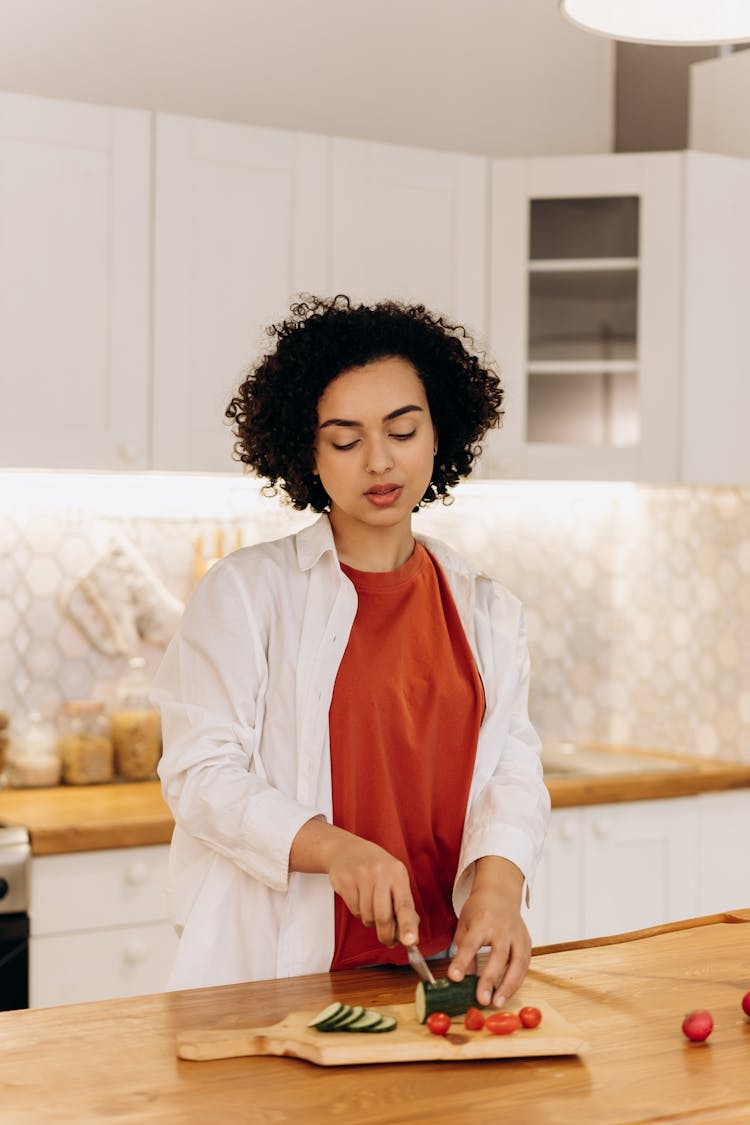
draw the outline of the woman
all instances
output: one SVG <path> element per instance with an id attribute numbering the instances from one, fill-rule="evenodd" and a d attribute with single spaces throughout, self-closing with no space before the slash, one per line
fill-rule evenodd
<path id="1" fill-rule="evenodd" d="M 276 345 L 247 376 L 226 412 L 235 424 L 236 456 L 301 509 L 322 514 L 298 534 L 236 551 L 211 569 L 195 591 L 157 677 L 155 697 L 161 708 L 164 738 L 160 777 L 176 822 L 170 864 L 179 947 L 170 987 L 192 987 L 407 960 L 404 946 L 418 941 L 428 958 L 453 950 L 448 975 L 457 981 L 474 968 L 479 948 L 490 948 L 477 985 L 477 1001 L 501 1006 L 517 990 L 529 966 L 530 939 L 520 913 L 524 883 L 531 881 L 540 856 L 550 808 L 539 759 L 540 744 L 527 716 L 528 656 L 521 607 L 514 597 L 442 543 L 413 536 L 411 514 L 469 474 L 486 430 L 500 421 L 502 394 L 498 377 L 473 354 L 467 334 L 425 310 L 392 302 L 356 306 L 341 298 L 301 300 L 286 321 L 268 330 Z"/>

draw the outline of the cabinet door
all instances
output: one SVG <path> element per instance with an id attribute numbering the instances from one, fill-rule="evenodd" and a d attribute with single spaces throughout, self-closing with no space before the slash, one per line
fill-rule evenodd
<path id="1" fill-rule="evenodd" d="M 744 909 L 750 901 L 750 850 L 747 839 L 747 828 L 750 817 L 750 791 L 744 790 L 701 795 L 697 800 L 699 818 L 696 830 L 700 833 L 699 881 L 700 895 L 697 914 L 710 914 L 735 909 Z"/>
<path id="2" fill-rule="evenodd" d="M 153 463 L 155 469 L 232 471 L 232 438 L 223 413 L 244 372 L 268 344 L 263 328 L 284 316 L 295 292 L 325 290 L 326 216 L 326 138 L 171 115 L 157 115 L 156 164 Z"/>
<path id="3" fill-rule="evenodd" d="M 699 864 L 699 836 L 695 824 L 697 809 L 694 797 L 593 806 L 585 810 L 585 899 L 582 937 L 591 937 L 643 928 L 697 915 L 699 904 L 697 872 Z"/>
<path id="4" fill-rule="evenodd" d="M 487 196 L 488 165 L 484 158 L 368 142 L 338 139 L 333 142 L 332 229 L 332 290 L 366 301 L 395 298 L 423 304 L 463 323 L 470 331 L 485 335 Z"/>
<path id="5" fill-rule="evenodd" d="M 167 922 L 148 925 L 116 927 L 54 935 L 31 936 L 29 957 L 29 999 L 31 1008 L 95 1001 L 164 991 L 177 947 L 177 937 L 172 925 Z"/>
<path id="6" fill-rule="evenodd" d="M 82 468 L 142 468 L 147 464 L 150 189 L 150 116 L 144 112 L 0 94 L 0 456 L 3 466 Z"/>
<path id="7" fill-rule="evenodd" d="M 530 477 L 540 479 L 679 480 L 683 214 L 682 202 L 683 160 L 681 154 L 648 154 L 493 161 L 490 342 L 506 381 L 506 415 L 503 429 L 492 434 L 482 467 L 483 475 Z M 628 209 L 637 216 L 635 231 L 625 238 L 618 225 Z M 548 218 L 556 209 L 559 220 L 557 230 Z"/>
<path id="8" fill-rule="evenodd" d="M 583 878 L 584 818 L 583 810 L 576 808 L 552 809 L 544 852 L 531 893 L 531 902 L 526 919 L 533 945 L 562 942 L 582 938 L 584 890 Z"/>

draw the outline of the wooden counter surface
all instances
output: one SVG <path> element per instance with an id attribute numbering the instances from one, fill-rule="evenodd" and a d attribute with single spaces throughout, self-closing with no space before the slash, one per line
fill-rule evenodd
<path id="1" fill-rule="evenodd" d="M 161 795 L 159 783 L 155 781 L 88 786 L 60 786 L 48 789 L 0 790 L 0 821 L 25 826 L 29 830 L 33 855 L 39 855 L 167 843 L 172 839 L 173 819 Z M 685 796 L 705 792 L 750 787 L 750 765 L 682 756 L 680 770 L 641 773 L 626 772 L 595 777 L 589 776 L 547 777 L 553 808 Z M 598 747 L 602 753 L 617 754 L 612 748 Z M 641 753 L 647 758 L 652 755 L 627 748 L 629 754 Z"/>
<path id="2" fill-rule="evenodd" d="M 522 991 L 527 1002 L 547 1002 L 581 1030 L 589 1048 L 582 1056 L 452 1062 L 397 1063 L 325 1068 L 290 1057 L 259 1057 L 195 1063 L 176 1059 L 175 1040 L 179 1030 L 268 1025 L 295 1009 L 320 1009 L 334 999 L 376 1005 L 411 1002 L 415 979 L 409 968 L 360 970 L 66 1007 L 0 1014 L 0 1115 L 4 1125 L 39 1125 L 89 1122 L 312 1122 L 349 1121 L 364 1125 L 439 1125 L 507 1119 L 518 1125 L 676 1125 L 746 1125 L 750 1120 L 750 1023 L 739 1006 L 750 981 L 750 909 L 535 955 Z M 705 1044 L 690 1044 L 681 1033 L 682 1017 L 692 1008 L 710 1008 L 716 1027 Z"/>

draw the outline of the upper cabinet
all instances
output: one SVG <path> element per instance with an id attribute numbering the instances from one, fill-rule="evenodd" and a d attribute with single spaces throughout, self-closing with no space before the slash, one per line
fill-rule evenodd
<path id="1" fill-rule="evenodd" d="M 2 464 L 15 467 L 106 468 L 142 468 L 147 466 L 149 348 L 150 172 L 151 116 L 144 112 L 55 101 L 0 93 L 0 444 Z"/>
<path id="2" fill-rule="evenodd" d="M 483 475 L 539 478 L 736 483 L 750 480 L 750 461 L 738 422 L 750 405 L 750 388 L 744 375 L 750 359 L 741 273 L 750 251 L 750 220 L 744 203 L 750 190 L 750 162 L 695 152 L 494 161 L 490 338 L 507 386 L 504 429 L 491 435 L 482 464 Z"/>
<path id="3" fill-rule="evenodd" d="M 156 124 L 155 285 L 154 314 L 153 468 L 165 470 L 232 471 L 232 434 L 223 414 L 245 371 L 270 343 L 263 326 L 281 318 L 296 291 L 325 291 L 327 239 L 327 139 L 321 137 L 178 116 L 158 115 Z"/>
<path id="4" fill-rule="evenodd" d="M 391 297 L 422 304 L 462 323 L 468 330 L 483 335 L 486 330 L 486 293 L 488 164 L 482 157 L 337 138 L 333 143 L 331 203 L 331 289 L 368 302 Z"/>

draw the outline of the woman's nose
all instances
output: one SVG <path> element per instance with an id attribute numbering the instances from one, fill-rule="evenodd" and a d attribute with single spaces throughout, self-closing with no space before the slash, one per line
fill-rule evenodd
<path id="1" fill-rule="evenodd" d="M 385 441 L 374 439 L 368 443 L 366 451 L 366 471 L 373 474 L 381 474 L 392 468 L 393 460 L 388 444 Z"/>

